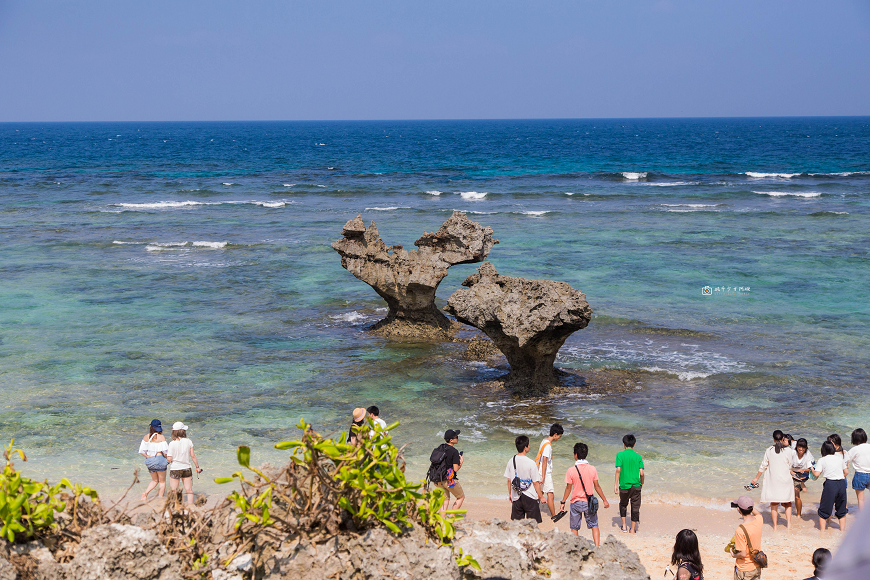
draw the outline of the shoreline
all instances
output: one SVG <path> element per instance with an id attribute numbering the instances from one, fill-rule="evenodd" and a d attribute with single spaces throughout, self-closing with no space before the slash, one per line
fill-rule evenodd
<path id="1" fill-rule="evenodd" d="M 741 521 L 735 510 L 726 511 L 703 507 L 648 503 L 642 503 L 638 534 L 620 533 L 618 502 L 611 502 L 609 509 L 599 508 L 599 524 L 602 542 L 611 536 L 625 543 L 627 547 L 636 552 L 651 578 L 660 578 L 669 562 L 676 534 L 683 528 L 692 529 L 698 535 L 705 577 L 711 580 L 732 578 L 734 559 L 723 550 Z M 814 550 L 822 546 L 835 552 L 844 534 L 832 523 L 823 539 L 819 538 L 818 520 L 814 510 L 805 507 L 801 518 L 792 517 L 792 530 L 787 532 L 781 511 L 778 531 L 773 533 L 769 509 L 761 508 L 764 524 L 761 549 L 768 555 L 770 564 L 761 576 L 766 580 L 798 580 L 813 576 L 811 558 Z M 468 510 L 467 518 L 477 520 L 510 519 L 510 506 L 507 500 L 468 496 L 462 507 Z M 540 530 L 548 532 L 570 533 L 568 516 L 555 524 L 551 523 L 547 508 L 543 506 Z M 585 519 L 580 536 L 592 541 L 591 532 L 585 528 Z M 850 513 L 851 517 L 848 525 L 854 524 L 856 514 Z"/>

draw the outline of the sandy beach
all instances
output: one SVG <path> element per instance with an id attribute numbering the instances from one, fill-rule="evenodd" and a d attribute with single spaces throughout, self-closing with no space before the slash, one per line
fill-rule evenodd
<path id="1" fill-rule="evenodd" d="M 705 578 L 709 580 L 726 580 L 733 577 L 733 559 L 723 551 L 741 520 L 735 510 L 729 511 L 649 503 L 642 506 L 639 530 L 636 535 L 621 533 L 618 505 L 611 501 L 609 509 L 600 509 L 599 514 L 602 542 L 610 535 L 622 541 L 639 555 L 641 561 L 652 579 L 661 578 L 669 561 L 676 533 L 685 528 L 693 529 L 699 538 Z M 765 507 L 762 511 L 765 523 L 761 548 L 768 556 L 770 564 L 761 576 L 767 580 L 800 580 L 812 576 L 811 555 L 817 547 L 826 547 L 834 552 L 843 536 L 835 525 L 829 529 L 825 538 L 820 540 L 817 517 L 813 511 L 805 511 L 801 519 L 793 517 L 791 532 L 786 531 L 782 515 L 777 532 L 773 532 L 769 511 Z M 468 509 L 467 517 L 482 520 L 495 518 L 506 520 L 510 518 L 510 506 L 507 500 L 500 501 L 488 498 L 468 497 L 463 507 Z M 556 529 L 560 532 L 570 533 L 568 516 L 556 524 L 552 523 L 544 508 L 541 529 L 545 531 Z M 592 537 L 585 524 L 581 535 L 591 541 Z M 852 523 L 856 514 L 850 514 Z"/>

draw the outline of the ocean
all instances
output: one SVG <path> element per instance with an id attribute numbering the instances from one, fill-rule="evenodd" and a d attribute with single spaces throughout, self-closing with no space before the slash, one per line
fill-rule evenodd
<path id="1" fill-rule="evenodd" d="M 531 436 L 534 450 L 553 422 L 561 422 L 567 435 L 554 446 L 556 471 L 568 469 L 573 442 L 586 441 L 608 492 L 622 435 L 633 432 L 646 462 L 646 499 L 722 508 L 754 475 L 774 428 L 808 439 L 814 454 L 829 432 L 847 438 L 855 427 L 870 428 L 870 118 L 475 121 L 0 124 L 0 437 L 26 449 L 28 474 L 53 480 L 66 476 L 112 494 L 127 487 L 142 462 L 136 451 L 151 418 L 187 423 L 204 472 L 193 488 L 207 492 L 226 491 L 211 480 L 235 471 L 234 447 L 250 444 L 255 462 L 287 459 L 272 444 L 295 437 L 300 416 L 327 434 L 347 429 L 353 407 L 377 404 L 387 422 L 401 421 L 394 440 L 406 448 L 410 476 L 423 479 L 431 451 L 446 428 L 458 429 L 466 461 L 459 478 L 470 495 L 503 497 L 505 468 L 517 433 Z M 501 274 L 567 282 L 585 293 L 595 314 L 589 326 L 566 340 L 556 366 L 620 373 L 621 389 L 522 399 L 479 386 L 504 371 L 462 359 L 463 344 L 395 343 L 363 332 L 385 314 L 385 304 L 373 290 L 344 270 L 331 246 L 347 219 L 375 220 L 386 244 L 411 245 L 425 231 L 435 231 L 454 209 L 493 229 L 499 241 L 489 258 Z M 441 306 L 477 266 L 453 266 L 437 292 Z"/>

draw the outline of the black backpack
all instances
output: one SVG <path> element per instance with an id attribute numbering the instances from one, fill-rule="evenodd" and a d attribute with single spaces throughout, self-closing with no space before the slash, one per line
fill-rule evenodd
<path id="1" fill-rule="evenodd" d="M 430 466 L 426 476 L 426 490 L 428 491 L 430 483 L 439 483 L 447 479 L 447 473 L 450 466 L 447 460 L 448 454 L 444 448 L 446 444 L 442 444 L 433 450 L 430 456 Z"/>

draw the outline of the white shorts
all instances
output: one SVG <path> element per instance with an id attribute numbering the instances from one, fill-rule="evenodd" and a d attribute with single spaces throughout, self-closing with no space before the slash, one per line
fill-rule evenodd
<path id="1" fill-rule="evenodd" d="M 544 481 L 542 487 L 542 491 L 544 494 L 549 493 L 554 493 L 554 486 L 552 477 L 551 473 L 547 473 Z"/>

